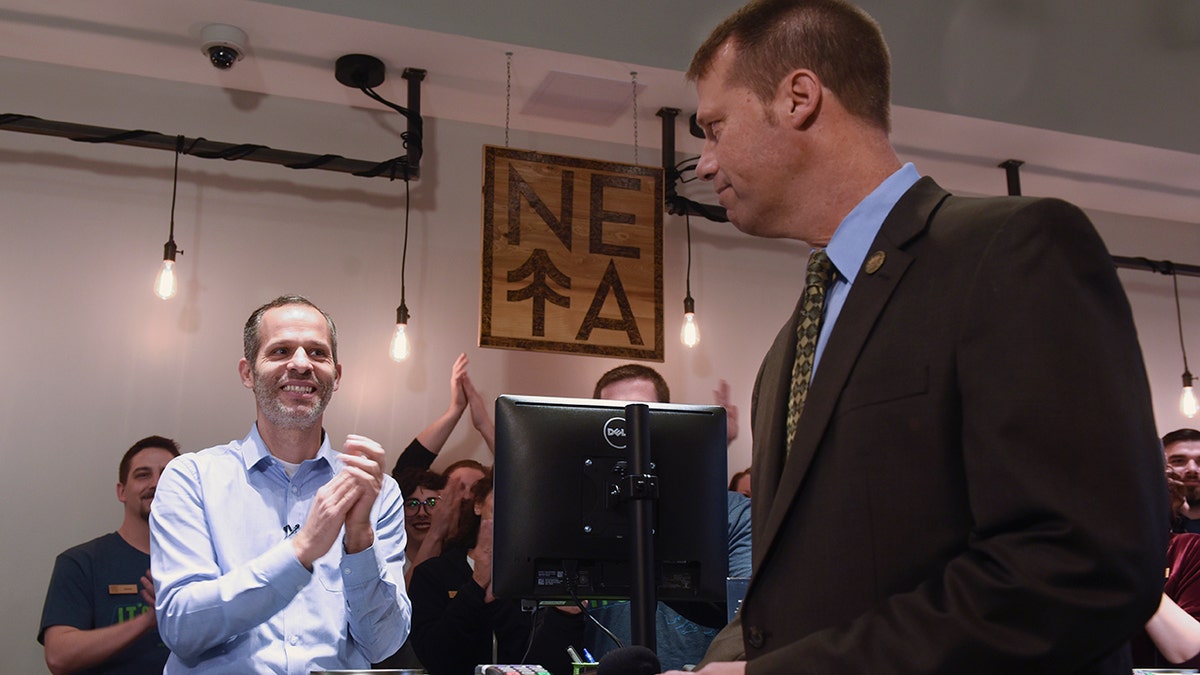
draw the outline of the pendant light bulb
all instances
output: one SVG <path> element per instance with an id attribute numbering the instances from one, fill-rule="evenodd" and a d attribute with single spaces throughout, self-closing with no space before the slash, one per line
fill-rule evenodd
<path id="1" fill-rule="evenodd" d="M 685 221 L 687 237 L 687 254 L 686 287 L 684 302 L 684 322 L 681 328 L 680 337 L 682 344 L 689 349 L 693 348 L 700 342 L 700 334 L 698 325 L 695 318 L 695 304 L 690 292 L 691 248 L 690 225 L 690 215 L 685 211 Z"/>
<path id="2" fill-rule="evenodd" d="M 174 166 L 168 241 L 164 244 L 163 262 L 154 282 L 154 292 L 160 299 L 169 300 L 177 294 L 177 281 L 175 267 L 176 254 L 184 254 L 177 246 L 173 236 L 174 230 L 174 214 L 177 194 L 179 157 L 183 150 L 184 136 L 177 136 Z"/>
<path id="3" fill-rule="evenodd" d="M 684 323 L 681 332 L 681 340 L 684 345 L 689 348 L 695 347 L 699 341 L 699 329 L 694 317 L 694 313 L 685 313 L 684 318 Z"/>
<path id="4" fill-rule="evenodd" d="M 408 358 L 411 352 L 409 336 L 407 334 L 407 323 L 409 314 L 406 306 L 402 303 L 397 309 L 397 318 L 395 328 L 390 346 L 390 357 L 397 362 L 402 362 Z"/>
<path id="5" fill-rule="evenodd" d="M 680 335 L 681 341 L 686 347 L 691 348 L 695 347 L 700 341 L 700 334 L 698 324 L 695 319 L 694 300 L 689 294 L 684 301 L 684 321 Z"/>
<path id="6" fill-rule="evenodd" d="M 409 178 L 406 167 L 404 176 L 405 192 L 404 241 L 401 260 L 400 291 L 401 301 L 396 310 L 396 323 L 389 350 L 390 358 L 396 362 L 403 362 L 408 358 L 411 352 L 410 338 L 407 333 L 407 324 L 409 317 L 409 312 L 405 302 L 405 276 L 407 253 L 409 214 L 411 201 L 409 195 Z"/>
<path id="7" fill-rule="evenodd" d="M 1199 409 L 1197 399 L 1193 389 L 1192 383 L 1194 378 L 1190 372 L 1185 371 L 1182 378 L 1183 384 L 1182 394 L 1180 400 L 1180 410 L 1183 415 L 1189 419 L 1195 417 Z"/>
<path id="8" fill-rule="evenodd" d="M 164 259 L 154 283 L 154 292 L 160 299 L 167 300 L 175 296 L 177 292 L 177 284 L 176 273 L 174 269 L 177 249 L 173 239 L 168 241 L 164 247 Z"/>

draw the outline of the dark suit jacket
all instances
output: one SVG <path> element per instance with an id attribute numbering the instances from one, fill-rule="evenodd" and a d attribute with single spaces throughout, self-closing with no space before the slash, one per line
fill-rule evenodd
<path id="1" fill-rule="evenodd" d="M 1060 200 L 1017 198 L 954 198 L 926 177 L 905 194 L 885 221 L 870 251 L 887 257 L 875 273 L 860 270 L 823 353 L 785 464 L 785 421 L 797 317 L 794 313 L 765 357 L 755 388 L 753 406 L 753 577 L 741 612 L 749 673 L 1018 673 L 1129 672 L 1127 640 L 1154 613 L 1161 590 L 1166 540 L 1165 481 L 1146 377 L 1128 303 L 1103 244 L 1082 211 Z"/>

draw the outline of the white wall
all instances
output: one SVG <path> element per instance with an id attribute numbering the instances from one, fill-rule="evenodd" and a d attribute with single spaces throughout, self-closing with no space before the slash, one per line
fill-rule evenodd
<path id="1" fill-rule="evenodd" d="M 1151 272 L 1121 269 L 1119 275 L 1131 304 L 1151 384 L 1156 421 L 1162 434 L 1183 427 L 1200 428 L 1200 416 L 1189 420 L 1180 413 L 1181 376 L 1184 370 L 1180 346 L 1180 337 L 1171 277 Z M 1142 257 L 1200 266 L 1200 225 L 1152 219 L 1137 219 L 1106 213 L 1091 212 L 1092 219 L 1113 255 Z M 1178 285 L 1184 340 L 1191 372 L 1195 375 L 1200 369 L 1200 277 L 1178 276 Z M 1081 385 L 1081 404 L 1086 404 L 1087 396 L 1086 382 Z"/>
<path id="2" fill-rule="evenodd" d="M 325 423 L 336 440 L 353 431 L 374 437 L 389 449 L 389 461 L 447 404 L 449 367 L 460 350 L 470 355 L 472 377 L 487 398 L 502 393 L 589 396 L 594 380 L 618 360 L 478 348 L 481 147 L 503 143 L 503 129 L 429 119 L 422 179 L 413 184 L 407 287 L 416 355 L 404 365 L 388 361 L 386 351 L 399 298 L 404 184 L 253 163 L 181 158 L 176 226 L 182 291 L 167 303 L 150 293 L 169 222 L 171 153 L 0 132 L 0 352 L 9 355 L 9 384 L 0 395 L 0 489 L 6 514 L 1 525 L 4 621 L 0 645 L 10 672 L 40 672 L 43 652 L 34 640 L 52 561 L 66 547 L 116 528 L 121 514 L 114 492 L 117 460 L 133 441 L 152 432 L 173 437 L 190 451 L 244 436 L 254 417 L 252 398 L 236 378 L 241 326 L 252 308 L 284 292 L 301 292 L 329 311 L 338 323 L 344 376 Z M 53 119 L 380 160 L 400 153 L 398 116 L 288 99 L 251 97 L 221 90 L 0 59 L 4 111 Z M 790 311 L 802 282 L 804 246 L 744 237 L 727 225 L 693 219 L 692 285 L 705 339 L 694 352 L 678 345 L 686 255 L 682 219 L 667 216 L 665 268 L 666 362 L 659 364 L 678 402 L 708 402 L 719 378 L 727 379 L 745 419 L 759 358 Z M 1121 272 L 1135 308 L 1163 431 L 1185 425 L 1176 408 L 1181 367 L 1169 279 L 1141 272 Z M 1200 263 L 1200 233 L 1195 225 L 1093 214 L 1113 253 Z M 631 147 L 517 132 L 511 146 L 629 162 Z M 1200 371 L 1200 279 L 1183 278 L 1181 287 L 1196 371 Z M 448 460 L 487 454 L 465 421 L 443 451 Z M 750 463 L 747 424 L 729 455 L 731 473 Z M 938 177 L 953 190 L 953 176 Z"/>

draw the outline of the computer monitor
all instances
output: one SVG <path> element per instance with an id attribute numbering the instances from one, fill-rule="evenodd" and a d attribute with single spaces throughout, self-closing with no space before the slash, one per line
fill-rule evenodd
<path id="1" fill-rule="evenodd" d="M 548 600 L 580 598 L 629 598 L 635 577 L 630 544 L 630 519 L 627 504 L 616 498 L 630 459 L 624 421 L 626 401 L 503 395 L 496 402 L 493 591 L 497 597 Z M 659 600 L 725 601 L 728 554 L 726 476 L 726 421 L 724 408 L 716 406 L 649 403 L 650 460 L 659 484 L 653 540 L 655 591 Z"/>

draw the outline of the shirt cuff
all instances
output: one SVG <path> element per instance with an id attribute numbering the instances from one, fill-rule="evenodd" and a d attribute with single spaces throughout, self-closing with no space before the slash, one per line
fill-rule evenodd
<path id="1" fill-rule="evenodd" d="M 354 554 L 343 552 L 339 566 L 342 576 L 344 589 L 348 589 L 360 587 L 377 580 L 380 576 L 380 567 L 375 555 L 374 545 Z"/>
<path id="2" fill-rule="evenodd" d="M 282 591 L 286 589 L 285 596 L 292 597 L 310 583 L 312 576 L 312 572 L 306 569 L 296 556 L 295 550 L 290 540 L 285 540 L 259 557 L 263 578 L 271 580 L 271 585 Z"/>

